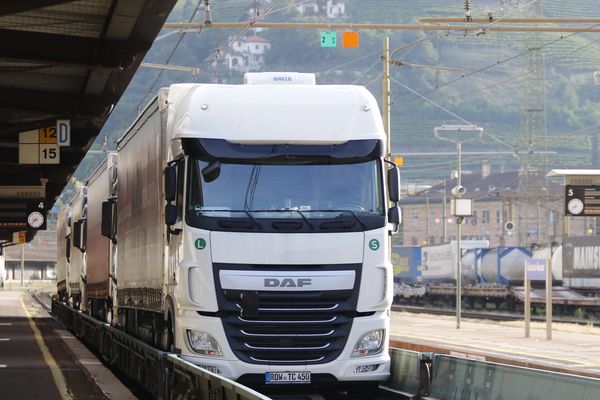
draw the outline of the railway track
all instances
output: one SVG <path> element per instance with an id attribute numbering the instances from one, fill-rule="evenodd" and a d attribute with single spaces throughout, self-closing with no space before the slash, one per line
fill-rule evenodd
<path id="1" fill-rule="evenodd" d="M 465 318 L 482 319 L 497 321 L 510 321 L 523 320 L 524 316 L 520 313 L 502 312 L 494 311 L 496 312 L 462 309 L 461 316 Z M 392 305 L 392 311 L 396 311 L 414 313 L 422 313 L 427 314 L 452 316 L 456 313 L 454 309 L 415 306 L 401 305 Z M 581 325 L 596 324 L 600 323 L 600 321 L 583 319 L 578 319 L 569 317 L 553 316 L 553 322 L 560 323 L 568 323 Z M 532 315 L 530 320 L 545 322 L 545 316 Z"/>

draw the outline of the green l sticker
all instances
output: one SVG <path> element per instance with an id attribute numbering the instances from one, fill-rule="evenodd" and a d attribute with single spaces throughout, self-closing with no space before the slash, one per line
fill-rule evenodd
<path id="1" fill-rule="evenodd" d="M 195 247 L 199 250 L 203 250 L 206 246 L 206 241 L 202 238 L 198 238 L 195 242 Z"/>
<path id="2" fill-rule="evenodd" d="M 378 240 L 376 239 L 371 239 L 369 243 L 369 248 L 374 251 L 378 250 L 380 246 L 380 244 Z"/>

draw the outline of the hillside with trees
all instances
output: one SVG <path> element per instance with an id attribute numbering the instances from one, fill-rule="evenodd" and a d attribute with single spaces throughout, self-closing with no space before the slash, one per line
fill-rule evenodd
<path id="1" fill-rule="evenodd" d="M 265 55 L 262 70 L 312 72 L 317 73 L 317 82 L 323 84 L 358 84 L 367 86 L 377 98 L 381 97 L 381 53 L 383 37 L 388 34 L 393 49 L 418 41 L 416 45 L 396 53 L 395 58 L 405 65 L 392 65 L 392 152 L 400 155 L 414 152 L 453 151 L 453 146 L 434 138 L 433 128 L 441 124 L 463 123 L 457 116 L 485 128 L 491 135 L 470 146 L 473 150 L 497 152 L 489 155 L 464 156 L 465 168 L 478 169 L 484 160 L 491 162 L 493 170 L 515 170 L 529 152 L 546 150 L 558 152 L 547 157 L 531 156 L 530 162 L 540 168 L 588 168 L 591 164 L 591 137 L 600 135 L 600 87 L 595 84 L 594 72 L 600 69 L 600 33 L 559 33 L 537 34 L 488 32 L 481 35 L 461 32 L 361 31 L 359 49 L 320 48 L 320 30 L 254 30 L 249 28 L 239 38 L 256 34 L 270 41 L 270 49 Z M 171 31 L 164 29 L 146 57 L 146 61 L 199 67 L 203 72 L 195 79 L 189 73 L 140 68 L 93 147 L 98 150 L 107 136 L 108 149 L 114 149 L 117 140 L 161 87 L 177 82 L 217 82 L 242 83 L 244 73 L 213 66 L 217 49 L 224 50 L 231 39 L 238 37 L 239 30 L 204 29 L 198 32 L 177 33 L 165 36 Z M 464 17 L 463 0 L 335 0 L 344 3 L 345 14 L 330 20 L 324 15 L 302 15 L 298 9 L 299 0 L 278 0 L 270 13 L 262 18 L 267 21 L 415 23 L 419 17 L 434 16 Z M 527 50 L 539 45 L 545 61 L 545 137 L 541 134 L 529 140 L 521 127 L 527 86 Z M 439 157 L 407 157 L 403 172 L 405 180 L 446 178 L 455 161 L 453 156 Z M 265 9 L 273 0 L 213 0 L 212 15 L 214 21 L 247 21 L 254 8 Z M 585 0 L 541 0 L 545 17 L 600 17 L 600 8 Z M 531 11 L 524 0 L 473 0 L 473 16 L 529 16 Z M 204 11 L 197 0 L 180 0 L 168 22 L 202 21 Z M 74 176 L 83 182 L 99 163 L 102 155 L 88 155 Z M 412 67 L 414 65 L 439 66 L 444 68 Z"/>

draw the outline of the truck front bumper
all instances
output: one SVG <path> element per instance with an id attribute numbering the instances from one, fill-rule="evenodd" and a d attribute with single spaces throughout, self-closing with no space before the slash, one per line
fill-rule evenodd
<path id="1" fill-rule="evenodd" d="M 187 312 L 176 319 L 175 333 L 176 337 L 176 347 L 180 349 L 182 358 L 197 365 L 230 379 L 237 380 L 241 377 L 256 380 L 262 376 L 263 384 L 265 372 L 310 371 L 313 378 L 312 382 L 324 381 L 343 382 L 366 381 L 382 381 L 388 379 L 390 372 L 390 360 L 388 344 L 389 334 L 389 318 L 386 312 L 380 312 L 371 316 L 355 318 L 346 344 L 341 354 L 336 360 L 322 364 L 290 365 L 280 365 L 254 364 L 245 362 L 238 359 L 230 348 L 221 320 L 216 317 L 201 316 L 194 312 Z M 208 333 L 218 341 L 223 357 L 211 357 L 201 356 L 192 350 L 187 337 L 187 330 L 194 330 Z M 371 356 L 358 357 L 352 358 L 351 354 L 358 340 L 369 332 L 378 329 L 384 329 L 386 336 L 380 352 Z"/>

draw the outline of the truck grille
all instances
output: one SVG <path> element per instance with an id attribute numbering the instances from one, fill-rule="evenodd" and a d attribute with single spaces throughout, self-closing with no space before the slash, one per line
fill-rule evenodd
<path id="1" fill-rule="evenodd" d="M 355 316 L 360 276 L 360 265 L 343 265 L 335 269 L 352 269 L 357 272 L 354 290 L 319 291 L 298 291 L 294 292 L 276 291 L 244 292 L 236 290 L 222 290 L 217 278 L 219 311 L 230 346 L 238 358 L 243 361 L 256 364 L 317 364 L 330 362 L 338 357 L 345 345 Z M 315 270 L 334 269 L 332 267 L 296 266 L 292 270 Z M 243 269 L 239 266 L 219 265 L 220 269 Z M 252 270 L 262 270 L 261 266 L 251 266 Z M 216 270 L 215 276 L 220 276 Z"/>

